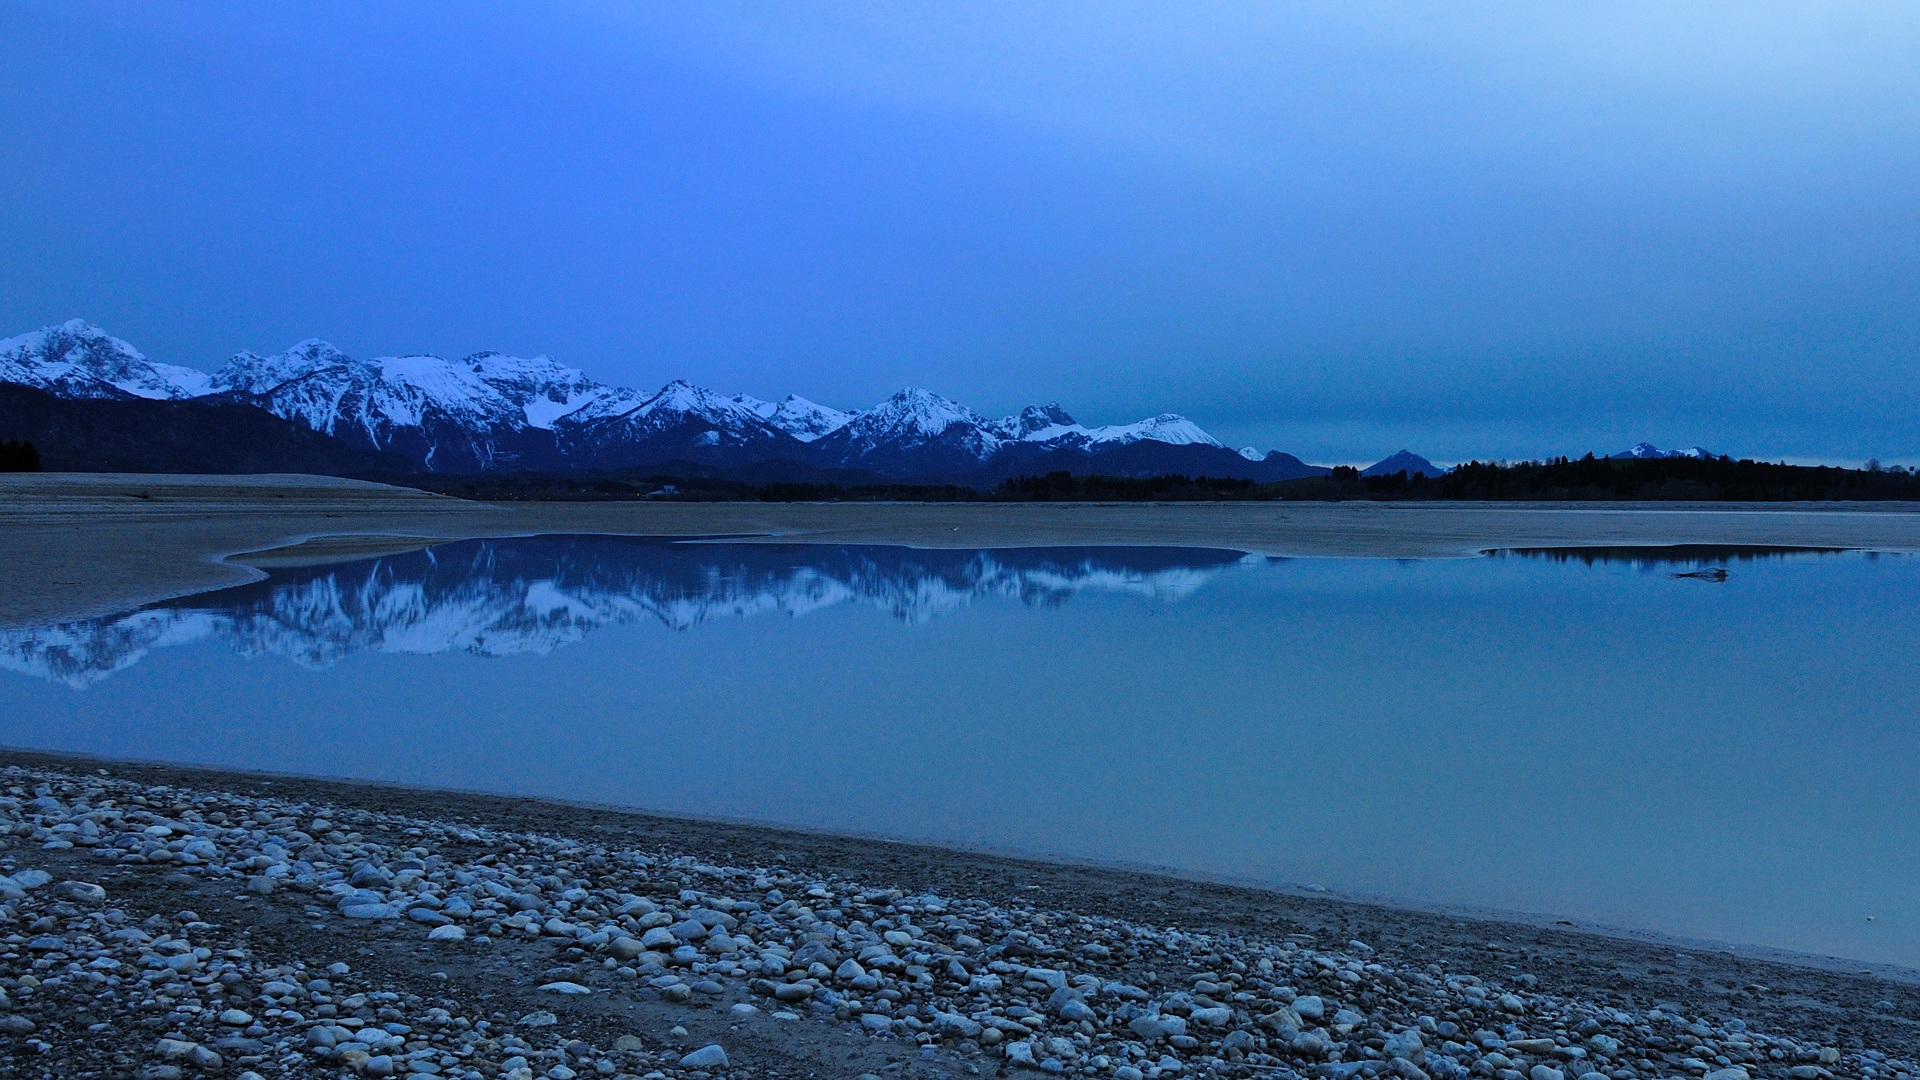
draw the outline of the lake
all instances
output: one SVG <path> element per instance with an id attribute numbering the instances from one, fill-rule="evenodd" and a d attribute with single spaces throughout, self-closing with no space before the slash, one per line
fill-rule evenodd
<path id="1" fill-rule="evenodd" d="M 1920 967 L 1920 559 L 1849 552 L 1689 549 L 1508 552 L 1464 560 L 1270 559 L 1205 549 L 958 550 L 680 543 L 604 536 L 453 542 L 419 553 L 272 573 L 266 581 L 101 619 L 0 634 L 0 743 L 22 747 L 600 801 L 643 808 L 1177 868 L 1423 902 L 1505 909 Z"/>

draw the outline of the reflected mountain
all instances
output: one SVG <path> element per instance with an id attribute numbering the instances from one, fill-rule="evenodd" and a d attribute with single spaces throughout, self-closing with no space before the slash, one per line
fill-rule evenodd
<path id="1" fill-rule="evenodd" d="M 312 568 L 274 570 L 261 582 L 154 605 L 120 616 L 0 633 L 0 666 L 82 688 L 135 664 L 153 649 L 215 639 L 244 656 L 273 655 L 321 669 L 359 651 L 426 654 L 458 651 L 487 656 L 550 652 L 604 625 L 654 621 L 679 632 L 713 620 L 779 613 L 794 616 L 841 605 L 868 605 L 915 626 L 981 598 L 1011 598 L 1032 606 L 1056 606 L 1083 591 L 1117 592 L 1170 601 L 1189 595 L 1218 573 L 1251 557 L 1214 549 L 1078 548 L 947 551 L 868 546 L 693 544 L 625 537 L 571 536 L 455 542 L 409 553 Z"/>

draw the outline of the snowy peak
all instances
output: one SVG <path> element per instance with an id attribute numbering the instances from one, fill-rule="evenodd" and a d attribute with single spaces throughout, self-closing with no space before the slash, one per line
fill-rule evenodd
<path id="1" fill-rule="evenodd" d="M 862 468 L 897 476 L 965 472 L 978 468 L 1009 442 L 998 426 L 947 398 L 925 390 L 908 387 L 815 441 L 812 447 L 826 465 Z"/>
<path id="2" fill-rule="evenodd" d="M 1178 414 L 1166 413 L 1131 425 L 1116 425 L 1087 429 L 1091 442 L 1125 445 L 1141 441 L 1152 441 L 1175 445 L 1199 445 L 1223 447 L 1219 442 L 1193 422 Z"/>
<path id="3" fill-rule="evenodd" d="M 803 443 L 814 441 L 846 425 L 860 413 L 842 411 L 790 394 L 778 403 L 760 402 L 742 395 L 734 400 L 751 401 L 757 414 L 775 426 Z"/>
<path id="4" fill-rule="evenodd" d="M 151 362 L 132 345 L 81 319 L 76 319 L 0 341 L 0 381 L 19 383 L 70 398 L 125 398 L 178 399 L 209 393 L 209 378 L 205 373 L 179 366 Z"/>
<path id="5" fill-rule="evenodd" d="M 637 416 L 689 414 L 714 422 L 735 422 L 748 418 L 763 420 L 752 407 L 739 401 L 694 385 L 685 380 L 673 380 L 635 410 Z"/>
<path id="6" fill-rule="evenodd" d="M 1008 439 L 1023 441 L 1046 441 L 1052 432 L 1063 434 L 1074 431 L 1084 430 L 1057 402 L 1042 406 L 1029 406 L 1016 415 L 1005 418 L 995 425 L 996 430 Z"/>
<path id="7" fill-rule="evenodd" d="M 885 436 L 898 439 L 932 439 L 956 424 L 985 431 L 992 427 L 986 420 L 958 403 L 930 391 L 907 387 L 865 413 L 848 426 L 859 428 L 862 436 Z"/>
<path id="8" fill-rule="evenodd" d="M 755 408 L 762 403 L 743 395 L 725 396 L 682 380 L 673 380 L 652 395 L 609 417 L 610 421 L 637 431 L 653 431 L 693 423 L 729 433 L 767 434 L 776 430 Z M 607 414 L 605 405 L 584 413 L 577 419 L 584 425 Z M 616 394 L 606 399 L 609 405 L 627 404 Z"/>
<path id="9" fill-rule="evenodd" d="M 1704 448 L 1697 446 L 1682 450 L 1662 450 L 1648 442 L 1640 442 L 1630 449 L 1610 456 L 1614 459 L 1650 459 L 1689 458 L 1703 460 L 1711 459 L 1717 456 Z"/>
<path id="10" fill-rule="evenodd" d="M 211 378 L 212 388 L 251 394 L 266 394 L 286 383 L 324 370 L 345 368 L 352 364 L 351 358 L 327 342 L 309 338 L 298 343 L 282 353 L 266 356 L 247 351 L 235 354 Z"/>
<path id="11" fill-rule="evenodd" d="M 1437 467 L 1427 459 L 1402 448 L 1402 450 L 1361 471 L 1361 475 L 1366 477 L 1391 475 L 1403 471 L 1407 472 L 1409 476 L 1418 475 L 1437 477 L 1444 475 L 1448 470 Z"/>
<path id="12" fill-rule="evenodd" d="M 1058 404 L 1036 405 L 991 421 L 952 400 L 924 389 L 906 388 L 868 411 L 840 411 L 792 394 L 776 403 L 741 394 L 723 395 L 678 379 L 650 395 L 604 384 L 544 356 L 523 358 L 485 351 L 452 361 L 430 353 L 357 359 L 321 339 L 306 339 L 277 354 L 236 353 L 214 375 L 149 361 L 131 345 L 80 319 L 0 341 L 0 381 L 23 383 L 69 398 L 185 398 L 217 393 L 238 396 L 280 416 L 363 448 L 400 452 L 431 471 L 622 469 L 689 461 L 722 468 L 781 460 L 907 476 L 974 474 L 1002 453 L 1025 460 L 1062 450 L 1099 455 L 1145 442 L 1170 447 L 1222 447 L 1194 423 L 1172 412 L 1128 425 L 1085 427 Z M 1136 468 L 1187 466 L 1180 462 L 1135 462 Z"/>
<path id="13" fill-rule="evenodd" d="M 744 460 L 761 461 L 795 456 L 803 445 L 760 414 L 761 401 L 743 395 L 725 396 L 677 379 L 652 396 L 633 404 L 622 391 L 610 393 L 601 401 L 567 417 L 555 427 L 560 452 L 576 463 L 593 463 L 600 467 L 623 468 L 666 461 L 685 460 L 720 466 Z"/>
<path id="14" fill-rule="evenodd" d="M 780 614 L 798 616 L 833 607 L 863 606 L 914 627 L 975 602 L 998 601 L 1053 607 L 1081 593 L 1112 593 L 1175 602 L 1246 562 L 1236 553 L 1216 551 L 1092 550 L 937 551 L 820 546 L 797 553 L 787 548 L 662 545 L 627 538 L 456 541 L 427 551 L 329 567 L 277 571 L 265 582 L 160 604 L 125 615 L 0 633 L 0 668 L 84 688 L 132 666 L 156 649 L 213 640 L 245 656 L 278 656 L 301 666 L 323 668 L 359 652 L 496 656 L 546 653 L 578 641 L 600 627 L 648 622 L 679 632 L 717 621 Z"/>

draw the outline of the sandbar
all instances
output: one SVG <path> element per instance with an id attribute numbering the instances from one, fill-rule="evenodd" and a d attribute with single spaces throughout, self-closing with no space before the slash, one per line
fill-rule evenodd
<path id="1" fill-rule="evenodd" d="M 481 503 L 362 481 L 303 475 L 209 476 L 44 473 L 0 475 L 0 627 L 30 626 L 110 614 L 147 603 L 255 581 L 267 566 L 304 565 L 411 550 L 447 540 L 549 534 L 600 534 L 698 538 L 705 543 L 752 542 L 895 545 L 928 548 L 1131 546 L 1207 547 L 1291 557 L 1458 558 L 1497 548 L 1701 545 L 1799 546 L 1920 553 L 1920 504 L 1219 503 L 1105 504 L 550 502 Z"/>

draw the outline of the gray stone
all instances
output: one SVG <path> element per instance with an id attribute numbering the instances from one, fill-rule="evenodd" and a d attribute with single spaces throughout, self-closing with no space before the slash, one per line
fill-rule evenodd
<path id="1" fill-rule="evenodd" d="M 74 880 L 60 882 L 52 891 L 54 896 L 59 899 L 87 905 L 97 905 L 105 902 L 107 895 L 105 889 L 97 884 Z"/>
<path id="2" fill-rule="evenodd" d="M 1389 1069 L 1393 1075 L 1403 1080 L 1432 1080 L 1421 1067 L 1405 1057 L 1395 1056 L 1389 1061 Z"/>
<path id="3" fill-rule="evenodd" d="M 821 942 L 806 942 L 795 951 L 792 958 L 792 965 L 804 969 L 815 963 L 825 964 L 831 969 L 839 964 L 841 958 L 837 952 Z"/>
<path id="4" fill-rule="evenodd" d="M 683 1067 L 694 1068 L 703 1068 L 726 1067 L 729 1063 L 728 1056 L 722 1047 L 717 1044 L 710 1044 L 683 1056 L 678 1063 Z"/>
<path id="5" fill-rule="evenodd" d="M 982 1025 L 964 1015 L 950 1012 L 935 1012 L 934 1017 L 934 1026 L 939 1033 L 965 1039 L 978 1038 L 982 1031 Z"/>
<path id="6" fill-rule="evenodd" d="M 349 884 L 356 888 L 384 888 L 392 884 L 392 878 L 382 868 L 372 864 L 365 864 L 356 869 L 349 879 Z"/>
<path id="7" fill-rule="evenodd" d="M 1175 1016 L 1138 1016 L 1129 1022 L 1128 1029 L 1145 1040 L 1186 1034 L 1186 1019 Z"/>
<path id="8" fill-rule="evenodd" d="M 1416 1065 L 1424 1064 L 1425 1050 L 1423 1041 L 1418 1031 L 1408 1030 L 1386 1037 L 1382 1053 L 1389 1058 L 1403 1058 Z"/>

